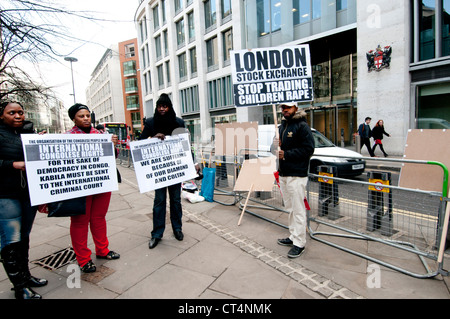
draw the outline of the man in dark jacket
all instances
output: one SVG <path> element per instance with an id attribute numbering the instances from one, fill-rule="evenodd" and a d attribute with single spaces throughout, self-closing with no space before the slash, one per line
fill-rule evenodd
<path id="1" fill-rule="evenodd" d="M 364 123 L 360 124 L 359 128 L 358 129 L 358 133 L 360 137 L 360 148 L 361 150 L 364 144 L 366 146 L 371 157 L 375 156 L 370 145 L 370 139 L 372 136 L 372 132 L 370 126 L 371 119 L 370 117 L 366 117 Z"/>
<path id="2" fill-rule="evenodd" d="M 149 243 L 149 249 L 154 248 L 162 238 L 165 229 L 166 209 L 166 204 L 167 192 L 169 193 L 170 203 L 170 218 L 175 238 L 180 241 L 183 240 L 182 225 L 181 185 L 179 182 L 177 184 L 155 190 L 155 194 L 153 210 L 153 224 L 152 237 Z M 171 100 L 167 94 L 161 94 L 156 104 L 156 109 L 153 117 L 146 120 L 143 132 L 139 139 L 153 138 L 155 137 L 164 140 L 166 135 L 172 135 L 178 133 L 186 132 L 184 121 L 176 116 Z"/>
<path id="3" fill-rule="evenodd" d="M 315 143 L 311 130 L 306 121 L 306 113 L 303 111 L 298 111 L 297 103 L 284 103 L 280 105 L 284 119 L 279 127 L 279 143 L 278 158 L 279 166 L 278 171 L 281 190 L 285 207 L 289 214 L 289 225 L 290 237 L 278 240 L 279 245 L 292 246 L 288 254 L 288 258 L 295 258 L 300 256 L 304 252 L 306 241 L 306 209 L 304 201 L 306 194 L 306 186 L 308 179 L 309 161 L 314 152 Z"/>

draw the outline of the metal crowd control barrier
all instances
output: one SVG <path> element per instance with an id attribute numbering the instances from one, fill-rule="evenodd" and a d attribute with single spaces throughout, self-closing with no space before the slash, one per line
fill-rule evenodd
<path id="1" fill-rule="evenodd" d="M 341 178 L 336 175 L 336 169 L 331 166 L 320 166 L 317 174 L 309 174 L 309 181 L 307 187 L 307 201 L 310 207 L 307 213 L 307 228 L 311 238 L 336 248 L 411 276 L 419 278 L 430 278 L 439 274 L 448 276 L 449 272 L 443 269 L 444 249 L 447 237 L 450 206 L 448 195 L 448 170 L 442 163 L 434 162 L 363 157 L 368 162 L 389 162 L 401 165 L 407 163 L 426 165 L 438 165 L 444 172 L 442 192 L 435 192 L 406 188 L 392 185 L 390 172 L 366 169 L 368 181 L 364 181 L 360 178 L 350 179 Z M 241 167 L 245 159 L 252 157 L 251 153 L 259 150 L 243 149 L 235 156 L 215 156 L 212 149 L 203 160 L 203 166 L 215 166 L 219 171 L 216 177 L 214 201 L 223 205 L 233 206 L 239 203 L 239 208 L 244 207 L 242 202 L 248 195 L 233 190 Z M 249 214 L 287 229 L 289 227 L 282 222 L 287 222 L 287 212 L 283 206 L 282 193 L 275 182 L 271 192 L 253 192 L 249 198 L 252 203 L 245 206 L 245 212 Z M 384 248 L 389 247 L 396 251 L 401 250 L 417 256 L 423 265 L 425 273 L 405 269 L 406 267 L 388 262 L 376 257 L 377 244 Z M 122 149 L 118 160 L 122 166 L 133 167 L 129 150 Z M 350 247 L 354 240 L 368 240 L 367 251 L 362 252 Z M 338 244 L 331 238 L 343 238 Z M 429 265 L 429 261 L 435 262 L 434 269 Z M 330 232 L 334 229 L 339 232 Z"/>
<path id="2" fill-rule="evenodd" d="M 443 269 L 443 252 L 445 245 L 449 217 L 448 178 L 448 170 L 442 163 L 410 160 L 378 159 L 388 161 L 402 163 L 412 163 L 424 165 L 438 165 L 443 169 L 444 173 L 442 192 L 434 192 L 400 187 L 391 185 L 391 172 L 368 171 L 369 182 L 365 182 L 354 179 L 346 179 L 333 176 L 327 176 L 327 182 L 331 181 L 339 185 L 339 199 L 334 201 L 339 207 L 339 216 L 322 213 L 323 198 L 336 198 L 332 188 L 328 187 L 324 195 L 323 181 L 314 182 L 314 179 L 323 178 L 323 174 L 310 174 L 311 179 L 308 185 L 308 200 L 311 206 L 307 220 L 310 237 L 326 244 L 411 276 L 419 278 L 429 278 L 440 274 L 448 276 L 449 272 Z M 382 260 L 380 257 L 376 257 L 377 243 L 405 251 L 417 255 L 425 269 L 424 273 L 405 269 L 406 267 Z M 368 245 L 367 251 L 362 252 L 355 248 L 350 248 L 353 239 L 360 240 L 367 240 L 373 243 Z M 331 239 L 337 237 L 346 238 L 350 240 L 337 243 Z M 427 259 L 435 262 L 435 268 L 432 270 Z M 332 233 L 326 229 L 334 229 L 340 232 Z M 312 222 L 317 223 L 317 227 L 311 227 Z M 373 158 L 366 158 L 373 161 Z"/>
<path id="3" fill-rule="evenodd" d="M 119 152 L 117 158 L 117 162 L 122 166 L 130 168 L 133 166 L 130 150 L 125 147 L 121 146 L 117 149 L 119 149 Z"/>

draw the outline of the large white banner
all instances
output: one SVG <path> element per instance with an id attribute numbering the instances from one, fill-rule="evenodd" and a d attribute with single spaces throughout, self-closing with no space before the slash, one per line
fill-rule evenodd
<path id="1" fill-rule="evenodd" d="M 25 157 L 27 177 L 32 206 L 63 200 L 102 193 L 118 190 L 116 163 L 114 149 L 110 134 L 48 134 L 44 135 L 30 134 L 21 134 Z"/>
<path id="2" fill-rule="evenodd" d="M 234 102 L 236 107 L 240 107 L 277 104 L 284 102 L 304 102 L 313 100 L 313 77 L 310 59 L 310 52 L 309 45 L 300 45 L 289 47 L 274 47 L 246 50 L 231 51 L 232 80 L 233 84 Z"/>
<path id="3" fill-rule="evenodd" d="M 166 136 L 165 140 L 154 138 L 131 142 L 130 145 L 134 168 L 136 175 L 140 192 L 143 193 L 160 188 L 166 187 L 198 177 L 193 161 L 189 140 L 189 135 L 185 133 L 172 136 Z"/>

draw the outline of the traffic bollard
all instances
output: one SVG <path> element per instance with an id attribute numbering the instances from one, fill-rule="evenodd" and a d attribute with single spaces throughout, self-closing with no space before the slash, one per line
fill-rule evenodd
<path id="1" fill-rule="evenodd" d="M 382 185 L 391 185 L 391 172 L 376 172 L 372 171 L 367 173 L 368 177 L 370 183 L 379 184 L 380 186 L 369 185 L 368 195 L 367 222 L 366 229 L 369 231 L 373 231 L 380 229 L 381 234 L 385 236 L 392 236 L 393 232 L 393 228 L 392 211 L 393 207 L 392 198 L 392 193 L 389 188 L 383 187 Z M 385 207 L 385 197 L 387 194 L 387 207 Z"/>
<path id="2" fill-rule="evenodd" d="M 337 167 L 323 165 L 318 167 L 318 173 L 321 177 L 318 179 L 319 183 L 319 216 L 324 216 L 326 215 L 329 219 L 334 220 L 338 219 L 340 217 L 339 204 L 338 183 L 333 180 L 326 177 L 337 177 Z"/>

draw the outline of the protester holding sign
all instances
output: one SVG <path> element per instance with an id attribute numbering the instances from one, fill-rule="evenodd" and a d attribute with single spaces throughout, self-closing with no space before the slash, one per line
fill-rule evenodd
<path id="1" fill-rule="evenodd" d="M 96 267 L 91 258 L 91 250 L 87 247 L 88 235 L 88 229 L 90 228 L 95 247 L 97 258 L 106 259 L 116 259 L 121 258 L 119 254 L 108 249 L 109 243 L 107 235 L 106 213 L 107 213 L 111 197 L 111 192 L 101 193 L 102 194 L 91 195 L 86 197 L 86 215 L 71 216 L 70 232 L 73 247 L 78 262 L 82 271 L 88 273 L 96 271 Z M 101 134 L 99 131 L 91 126 L 91 113 L 86 105 L 79 104 L 75 104 L 68 111 L 70 119 L 74 121 L 75 126 L 66 133 L 73 134 Z"/>
<path id="2" fill-rule="evenodd" d="M 180 182 L 170 186 L 160 188 L 155 190 L 155 194 L 153 210 L 153 229 L 151 233 L 151 239 L 149 243 L 149 248 L 154 249 L 162 238 L 165 229 L 166 209 L 166 204 L 167 192 L 169 193 L 170 205 L 170 217 L 173 231 L 176 239 L 180 241 L 183 240 L 182 225 L 181 185 Z M 139 139 L 156 138 L 164 140 L 166 136 L 173 135 L 175 130 L 180 129 L 180 133 L 185 131 L 185 124 L 183 120 L 177 117 L 170 99 L 167 94 L 161 94 L 156 103 L 156 109 L 153 117 L 146 120 L 143 132 Z"/>
<path id="3" fill-rule="evenodd" d="M 280 104 L 284 118 L 279 128 L 279 134 L 280 138 L 279 143 L 280 149 L 278 153 L 279 167 L 278 171 L 279 175 L 280 186 L 286 210 L 289 212 L 289 225 L 290 237 L 278 240 L 279 245 L 292 246 L 288 253 L 288 258 L 294 258 L 298 257 L 303 253 L 306 242 L 306 211 L 304 200 L 306 193 L 306 186 L 308 179 L 308 171 L 310 159 L 314 152 L 314 140 L 311 130 L 306 122 L 306 113 L 303 111 L 298 112 L 297 103 L 285 103 Z"/>
<path id="4" fill-rule="evenodd" d="M 25 170 L 24 154 L 20 134 L 33 133 L 33 124 L 25 119 L 24 109 L 20 103 L 7 101 L 0 104 L 0 222 L 0 237 L 1 257 L 5 271 L 14 287 L 16 299 L 41 299 L 40 295 L 34 292 L 30 287 L 40 287 L 47 284 L 47 280 L 31 276 L 28 265 L 29 237 L 36 213 L 37 207 L 31 207 Z"/>

